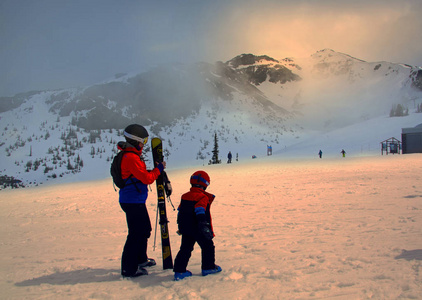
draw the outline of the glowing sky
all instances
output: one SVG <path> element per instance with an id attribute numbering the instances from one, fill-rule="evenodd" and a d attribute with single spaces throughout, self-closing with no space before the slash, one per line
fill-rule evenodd
<path id="1" fill-rule="evenodd" d="M 321 0 L 308 1 L 292 0 L 152 0 L 0 0 L 0 96 L 9 96 L 22 91 L 61 88 L 95 83 L 113 77 L 116 73 L 137 71 L 166 62 L 226 61 L 241 53 L 265 54 L 278 59 L 289 57 L 305 57 L 327 47 L 367 61 L 390 61 L 422 66 L 422 0 L 367 0 L 363 1 Z"/>

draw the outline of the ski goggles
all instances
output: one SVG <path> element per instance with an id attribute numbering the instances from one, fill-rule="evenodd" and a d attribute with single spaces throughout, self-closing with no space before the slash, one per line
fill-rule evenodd
<path id="1" fill-rule="evenodd" d="M 148 141 L 148 136 L 144 138 L 143 138 L 127 133 L 125 130 L 124 135 L 124 136 L 130 139 L 134 140 L 143 144 L 144 146 Z"/>
<path id="2" fill-rule="evenodd" d="M 194 179 L 192 180 L 196 180 L 199 182 L 197 183 L 202 182 L 207 186 L 211 185 L 210 184 L 210 182 L 209 182 L 204 178 L 199 175 L 193 175 L 195 176 L 191 176 L 191 180 Z"/>

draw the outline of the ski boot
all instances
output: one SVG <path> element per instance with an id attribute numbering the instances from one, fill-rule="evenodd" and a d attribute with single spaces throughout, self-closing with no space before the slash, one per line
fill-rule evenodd
<path id="1" fill-rule="evenodd" d="M 140 268 L 147 267 L 151 267 L 156 265 L 156 261 L 154 259 L 150 258 L 148 258 L 148 260 L 142 263 L 138 264 L 138 267 L 142 267 Z"/>
<path id="2" fill-rule="evenodd" d="M 123 278 L 133 278 L 138 277 L 144 275 L 148 275 L 148 271 L 145 269 L 141 267 L 138 267 L 138 268 L 134 274 L 126 274 L 126 272 L 122 271 L 122 274 Z"/>
<path id="3" fill-rule="evenodd" d="M 187 271 L 182 273 L 176 272 L 174 274 L 174 281 L 178 281 L 183 279 L 187 277 L 191 277 L 192 275 L 192 273 L 191 272 L 187 270 Z"/>
<path id="4" fill-rule="evenodd" d="M 213 274 L 218 273 L 222 271 L 222 268 L 219 266 L 217 265 L 216 264 L 214 269 L 202 270 L 202 276 L 206 276 L 210 274 Z"/>

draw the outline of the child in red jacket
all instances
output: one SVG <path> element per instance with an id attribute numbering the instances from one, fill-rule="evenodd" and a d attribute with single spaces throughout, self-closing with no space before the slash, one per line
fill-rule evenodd
<path id="1" fill-rule="evenodd" d="M 174 268 L 174 280 L 177 281 L 192 276 L 192 273 L 186 269 L 196 242 L 201 247 L 202 259 L 202 275 L 205 276 L 211 274 L 217 273 L 222 271 L 221 267 L 215 264 L 215 248 L 212 240 L 214 236 L 210 211 L 210 207 L 215 197 L 215 196 L 205 191 L 210 183 L 210 177 L 205 171 L 197 171 L 190 178 L 191 187 L 190 191 L 182 195 L 177 219 L 179 231 L 182 237 L 181 246 L 179 251 L 175 259 Z"/>

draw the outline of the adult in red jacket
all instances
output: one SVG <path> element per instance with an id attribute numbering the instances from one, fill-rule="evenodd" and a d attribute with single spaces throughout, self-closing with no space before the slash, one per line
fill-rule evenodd
<path id="1" fill-rule="evenodd" d="M 182 195 L 177 219 L 179 231 L 182 237 L 181 246 L 179 251 L 175 259 L 174 268 L 174 277 L 175 281 L 192 276 L 192 273 L 186 269 L 196 242 L 201 248 L 202 267 L 201 267 L 203 276 L 215 273 L 221 272 L 222 268 L 215 264 L 215 248 L 212 240 L 214 236 L 210 211 L 210 207 L 215 197 L 215 196 L 205 191 L 210 183 L 210 179 L 207 173 L 203 171 L 197 171 L 190 178 L 191 187 L 190 191 Z"/>
<path id="2" fill-rule="evenodd" d="M 154 260 L 147 257 L 147 243 L 152 229 L 150 220 L 145 203 L 148 196 L 148 185 L 153 183 L 163 171 L 165 167 L 165 162 L 161 163 L 151 171 L 147 171 L 146 166 L 141 157 L 143 147 L 146 143 L 148 139 L 148 132 L 143 126 L 136 124 L 132 124 L 125 128 L 124 135 L 127 142 L 118 142 L 118 149 L 125 152 L 122 159 L 121 168 L 122 178 L 126 180 L 126 184 L 119 192 L 119 202 L 122 209 L 126 214 L 128 233 L 126 242 L 123 249 L 121 265 L 121 274 L 125 277 L 136 277 L 142 275 L 146 275 L 149 273 L 143 267 L 157 264 Z"/>

